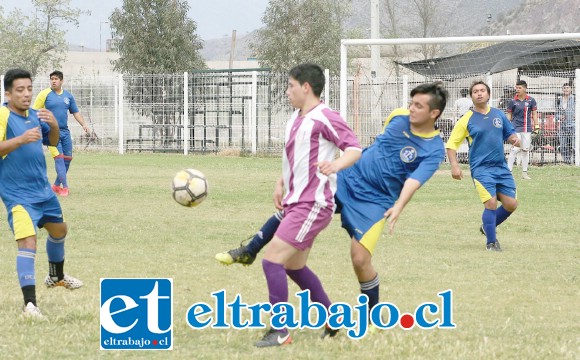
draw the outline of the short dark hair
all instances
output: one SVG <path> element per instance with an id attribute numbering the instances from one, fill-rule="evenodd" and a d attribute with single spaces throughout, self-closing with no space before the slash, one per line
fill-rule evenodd
<path id="1" fill-rule="evenodd" d="M 315 64 L 311 63 L 306 63 L 293 67 L 289 72 L 289 76 L 298 81 L 302 86 L 304 83 L 308 83 L 312 89 L 315 96 L 320 97 L 325 84 L 325 77 L 323 69 L 319 66 Z"/>
<path id="2" fill-rule="evenodd" d="M 460 94 L 462 97 L 466 97 L 468 95 L 469 91 L 467 88 L 463 88 L 460 90 Z"/>
<path id="3" fill-rule="evenodd" d="M 56 76 L 62 81 L 64 77 L 64 76 L 63 72 L 56 70 L 51 73 L 50 72 L 49 78 L 54 77 L 52 76 Z"/>
<path id="4" fill-rule="evenodd" d="M 562 87 L 569 86 L 567 87 L 572 87 L 572 84 L 568 82 L 566 84 L 565 82 L 562 86 Z"/>
<path id="5" fill-rule="evenodd" d="M 469 89 L 469 94 L 471 97 L 473 90 L 473 88 L 477 85 L 484 85 L 486 88 L 489 95 L 491 95 L 491 90 L 488 84 L 481 80 L 475 80 L 471 85 Z"/>
<path id="6" fill-rule="evenodd" d="M 430 110 L 439 109 L 440 113 L 438 117 L 442 114 L 446 106 L 446 102 L 448 97 L 448 92 L 443 86 L 443 82 L 433 82 L 419 85 L 412 90 L 410 94 L 412 98 L 417 94 L 425 94 L 430 95 L 431 98 L 429 102 L 429 106 Z"/>
<path id="7" fill-rule="evenodd" d="M 4 76 L 4 87 L 6 91 L 8 91 L 12 90 L 13 84 L 15 80 L 20 79 L 30 79 L 32 82 L 32 78 L 31 73 L 25 70 L 21 69 L 11 69 L 6 72 Z"/>
<path id="8" fill-rule="evenodd" d="M 527 88 L 527 82 L 523 80 L 519 80 L 516 82 L 516 86 L 522 86 L 526 88 Z"/>

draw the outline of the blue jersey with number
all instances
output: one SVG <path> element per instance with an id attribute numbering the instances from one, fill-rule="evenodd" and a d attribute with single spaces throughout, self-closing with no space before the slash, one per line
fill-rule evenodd
<path id="1" fill-rule="evenodd" d="M 39 93 L 32 108 L 37 109 L 45 108 L 53 113 L 58 123 L 60 129 L 68 129 L 68 113 L 74 114 L 80 111 L 72 94 L 66 90 L 62 89 L 60 93 L 57 93 L 49 87 Z"/>
<path id="2" fill-rule="evenodd" d="M 47 170 L 43 148 L 42 144 L 49 145 L 48 135 L 50 131 L 49 125 L 39 121 L 36 111 L 31 109 L 27 111 L 26 118 L 11 111 L 4 105 L 0 110 L 0 141 L 6 141 L 19 136 L 29 129 L 41 127 L 42 140 L 22 145 L 4 156 L 0 162 L 0 196 L 5 203 L 36 203 L 45 201 L 54 196 L 47 177 Z"/>

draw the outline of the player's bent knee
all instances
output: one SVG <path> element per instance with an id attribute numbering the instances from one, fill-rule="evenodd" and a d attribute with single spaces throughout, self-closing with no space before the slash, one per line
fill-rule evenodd
<path id="1" fill-rule="evenodd" d="M 62 238 L 66 236 L 68 231 L 67 224 L 63 222 L 64 223 L 45 223 L 44 227 L 50 235 L 51 237 L 56 238 Z"/>

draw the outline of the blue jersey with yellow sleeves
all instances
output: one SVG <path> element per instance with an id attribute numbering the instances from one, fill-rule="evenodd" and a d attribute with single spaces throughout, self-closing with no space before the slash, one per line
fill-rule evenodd
<path id="1" fill-rule="evenodd" d="M 453 128 L 449 139 L 446 144 L 446 148 L 457 150 L 465 138 L 469 145 L 469 163 L 472 174 L 482 169 L 490 167 L 507 167 L 504 152 L 504 141 L 508 139 L 515 131 L 511 123 L 502 111 L 496 108 L 488 107 L 486 113 L 481 113 L 476 111 L 470 110 L 461 117 Z"/>
<path id="2" fill-rule="evenodd" d="M 0 162 L 0 195 L 5 204 L 24 203 L 36 203 L 45 201 L 54 196 L 48 181 L 45 158 L 42 144 L 49 145 L 48 135 L 50 131 L 49 125 L 39 121 L 36 111 L 31 109 L 27 111 L 26 118 L 11 111 L 4 105 L 0 110 L 0 141 L 5 141 L 19 136 L 29 129 L 40 127 L 42 134 L 42 140 L 22 145 L 4 156 Z"/>
<path id="3" fill-rule="evenodd" d="M 53 113 L 61 129 L 68 129 L 68 113 L 73 114 L 79 112 L 76 102 L 72 94 L 66 90 L 62 89 L 60 93 L 56 93 L 52 88 L 48 88 L 41 91 L 37 96 L 34 103 L 33 108 L 39 110 L 37 109 L 45 108 Z"/>
<path id="4" fill-rule="evenodd" d="M 351 167 L 341 171 L 338 175 L 342 178 L 342 182 L 346 187 L 338 186 L 339 191 L 347 192 L 366 201 L 378 203 L 386 207 L 386 209 L 390 208 L 399 197 L 405 181 L 410 178 L 414 179 L 423 184 L 435 173 L 444 158 L 444 146 L 438 129 L 429 134 L 416 134 L 411 131 L 408 109 L 395 109 L 385 121 L 383 131 L 376 139 L 374 143 L 364 150 L 360 159 Z M 338 195 L 341 201 L 346 202 Z"/>

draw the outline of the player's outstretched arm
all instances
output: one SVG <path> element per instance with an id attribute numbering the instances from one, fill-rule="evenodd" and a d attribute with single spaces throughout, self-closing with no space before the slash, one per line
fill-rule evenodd
<path id="1" fill-rule="evenodd" d="M 392 234 L 394 233 L 394 228 L 397 221 L 404 208 L 411 199 L 414 194 L 420 187 L 421 183 L 414 179 L 410 178 L 405 181 L 403 188 L 399 197 L 394 206 L 387 210 L 384 215 L 389 221 L 389 233 Z"/>
<path id="2" fill-rule="evenodd" d="M 353 165 L 362 155 L 362 151 L 359 149 L 350 148 L 345 150 L 342 156 L 335 160 L 331 162 L 327 161 L 323 161 L 317 164 L 321 173 L 327 176 L 349 167 Z"/>

